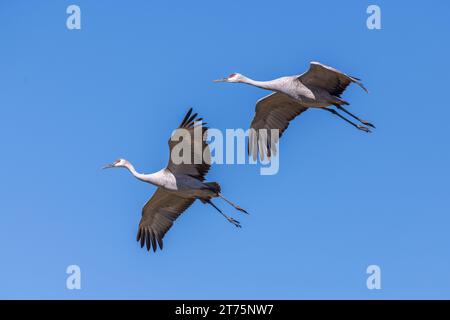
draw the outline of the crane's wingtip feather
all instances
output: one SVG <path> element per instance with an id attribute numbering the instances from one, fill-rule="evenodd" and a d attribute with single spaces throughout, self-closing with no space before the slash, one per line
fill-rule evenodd
<path id="1" fill-rule="evenodd" d="M 180 125 L 180 127 L 183 127 L 190 116 L 193 110 L 194 109 L 190 108 L 184 117 Z"/>

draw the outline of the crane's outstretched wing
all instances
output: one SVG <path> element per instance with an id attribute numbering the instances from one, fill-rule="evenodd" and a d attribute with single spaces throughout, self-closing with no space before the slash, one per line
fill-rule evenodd
<path id="1" fill-rule="evenodd" d="M 206 137 L 205 133 L 208 129 L 202 121 L 202 118 L 197 118 L 197 113 L 192 115 L 192 107 L 187 113 L 180 125 L 173 133 L 168 142 L 170 152 L 169 161 L 167 167 L 173 174 L 184 174 L 189 175 L 203 181 L 210 168 L 211 158 L 209 146 L 206 142 Z M 188 147 L 189 154 L 185 157 L 184 153 L 185 149 L 181 148 L 182 145 Z M 173 137 L 177 138 L 176 140 L 172 140 Z"/>
<path id="2" fill-rule="evenodd" d="M 278 93 L 273 93 L 261 99 L 256 103 L 255 114 L 250 126 L 248 152 L 256 161 L 258 153 L 258 146 L 261 158 L 263 161 L 266 154 L 269 159 L 272 154 L 276 154 L 276 145 L 272 144 L 271 129 L 279 129 L 279 138 L 287 128 L 290 121 L 307 109 L 308 108 L 297 101 L 282 93 L 276 92 Z M 273 137 L 274 143 L 278 142 L 275 136 L 274 139 Z"/>
<path id="3" fill-rule="evenodd" d="M 141 222 L 140 220 L 137 236 L 137 241 L 140 241 L 141 247 L 143 247 L 145 243 L 148 251 L 153 247 L 153 251 L 157 251 L 157 243 L 162 250 L 163 248 L 163 242 L 162 240 L 167 231 L 172 227 L 173 223 L 195 200 L 195 198 L 183 198 L 159 188 L 148 201 L 143 208 Z"/>
<path id="4" fill-rule="evenodd" d="M 358 78 L 347 75 L 331 67 L 321 64 L 317 62 L 311 62 L 309 70 L 298 77 L 298 78 L 304 85 L 309 86 L 313 86 L 321 88 L 327 91 L 331 94 L 335 96 L 340 97 L 350 83 L 355 83 L 359 85 L 363 90 L 368 91 L 361 82 Z"/>

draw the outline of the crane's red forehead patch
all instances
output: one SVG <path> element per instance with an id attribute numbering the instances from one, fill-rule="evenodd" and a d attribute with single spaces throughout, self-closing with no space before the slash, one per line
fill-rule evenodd
<path id="1" fill-rule="evenodd" d="M 231 78 L 237 75 L 236 74 L 236 73 L 234 73 L 228 76 L 230 77 L 227 78 Z"/>

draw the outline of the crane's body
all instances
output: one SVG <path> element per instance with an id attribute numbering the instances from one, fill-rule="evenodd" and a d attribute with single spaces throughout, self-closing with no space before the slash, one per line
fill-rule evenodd
<path id="1" fill-rule="evenodd" d="M 368 92 L 358 78 L 347 75 L 331 67 L 315 62 L 311 62 L 309 70 L 303 74 L 292 76 L 286 76 L 268 81 L 256 81 L 236 72 L 223 79 L 214 80 L 218 82 L 243 83 L 274 92 L 256 102 L 255 115 L 250 128 L 255 130 L 250 134 L 249 147 L 249 152 L 255 160 L 259 151 L 262 159 L 266 153 L 270 159 L 271 154 L 277 150 L 270 141 L 260 141 L 261 135 L 258 131 L 262 129 L 269 130 L 278 128 L 280 137 L 288 126 L 290 121 L 308 109 L 313 108 L 327 110 L 362 131 L 370 132 L 369 127 L 375 128 L 370 122 L 363 120 L 344 109 L 343 105 L 350 104 L 340 97 L 350 83 L 355 83 Z M 359 121 L 362 125 L 357 124 L 343 116 L 333 109 L 327 107 L 334 106 Z"/>
<path id="2" fill-rule="evenodd" d="M 190 198 L 194 197 L 199 198 L 213 198 L 217 196 L 206 183 L 194 177 L 183 174 L 175 174 L 166 168 L 164 168 L 154 173 L 146 174 L 138 173 L 130 162 L 125 160 L 123 166 L 128 169 L 133 176 L 142 181 L 163 189 L 168 192 L 183 198 Z"/>
<path id="3" fill-rule="evenodd" d="M 253 85 L 256 84 L 255 86 L 271 91 L 282 93 L 287 95 L 298 102 L 310 108 L 321 108 L 329 106 L 331 104 L 340 102 L 340 100 L 333 96 L 327 91 L 319 87 L 305 85 L 300 81 L 298 81 L 298 75 L 296 76 L 288 76 L 282 77 L 269 81 L 259 82 L 248 78 L 242 79 L 242 83 Z"/>
<path id="4" fill-rule="evenodd" d="M 241 227 L 239 222 L 224 213 L 212 202 L 212 198 L 221 198 L 236 209 L 247 214 L 246 211 L 221 195 L 221 186 L 216 182 L 205 182 L 205 177 L 210 168 L 210 148 L 203 138 L 207 129 L 201 119 L 197 119 L 197 114 L 191 115 L 193 109 L 190 109 L 177 129 L 189 134 L 182 137 L 189 139 L 189 147 L 200 143 L 202 147 L 199 151 L 194 146 L 189 152 L 190 160 L 181 162 L 172 160 L 172 150 L 178 143 L 169 139 L 170 158 L 167 167 L 150 174 L 139 173 L 130 162 L 124 159 L 119 159 L 104 168 L 125 168 L 138 180 L 157 186 L 157 190 L 144 206 L 136 240 L 140 241 L 141 247 L 146 246 L 148 250 L 156 251 L 157 247 L 163 248 L 163 237 L 173 224 L 176 219 L 180 215 L 198 199 L 203 203 L 210 204 L 231 223 L 237 227 Z M 202 135 L 197 137 L 193 132 L 197 127 L 201 129 Z M 202 155 L 200 163 L 196 163 L 192 159 L 198 159 L 198 151 Z M 202 140 L 195 141 L 198 137 Z"/>

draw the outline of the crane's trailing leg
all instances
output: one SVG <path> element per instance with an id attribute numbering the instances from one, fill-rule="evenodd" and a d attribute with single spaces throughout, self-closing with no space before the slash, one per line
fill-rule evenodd
<path id="1" fill-rule="evenodd" d="M 323 108 L 323 110 L 326 110 L 339 117 L 350 124 L 358 129 L 368 133 L 371 132 L 370 129 L 364 126 L 359 125 L 346 118 L 337 112 L 336 110 L 327 108 Z"/>
<path id="2" fill-rule="evenodd" d="M 221 193 L 218 193 L 218 196 L 232 206 L 236 209 L 246 214 L 249 214 L 246 210 L 235 204 L 229 200 L 224 197 Z"/>
<path id="3" fill-rule="evenodd" d="M 240 222 L 227 215 L 224 213 L 214 204 L 212 202 L 210 199 L 202 199 L 202 201 L 209 204 L 213 207 L 220 213 L 231 223 L 236 226 L 236 227 L 241 228 L 241 226 Z"/>
<path id="4" fill-rule="evenodd" d="M 369 122 L 361 119 L 350 112 L 341 106 L 339 105 L 335 105 L 338 109 L 346 113 L 363 124 L 370 127 L 375 128 L 375 126 Z"/>

